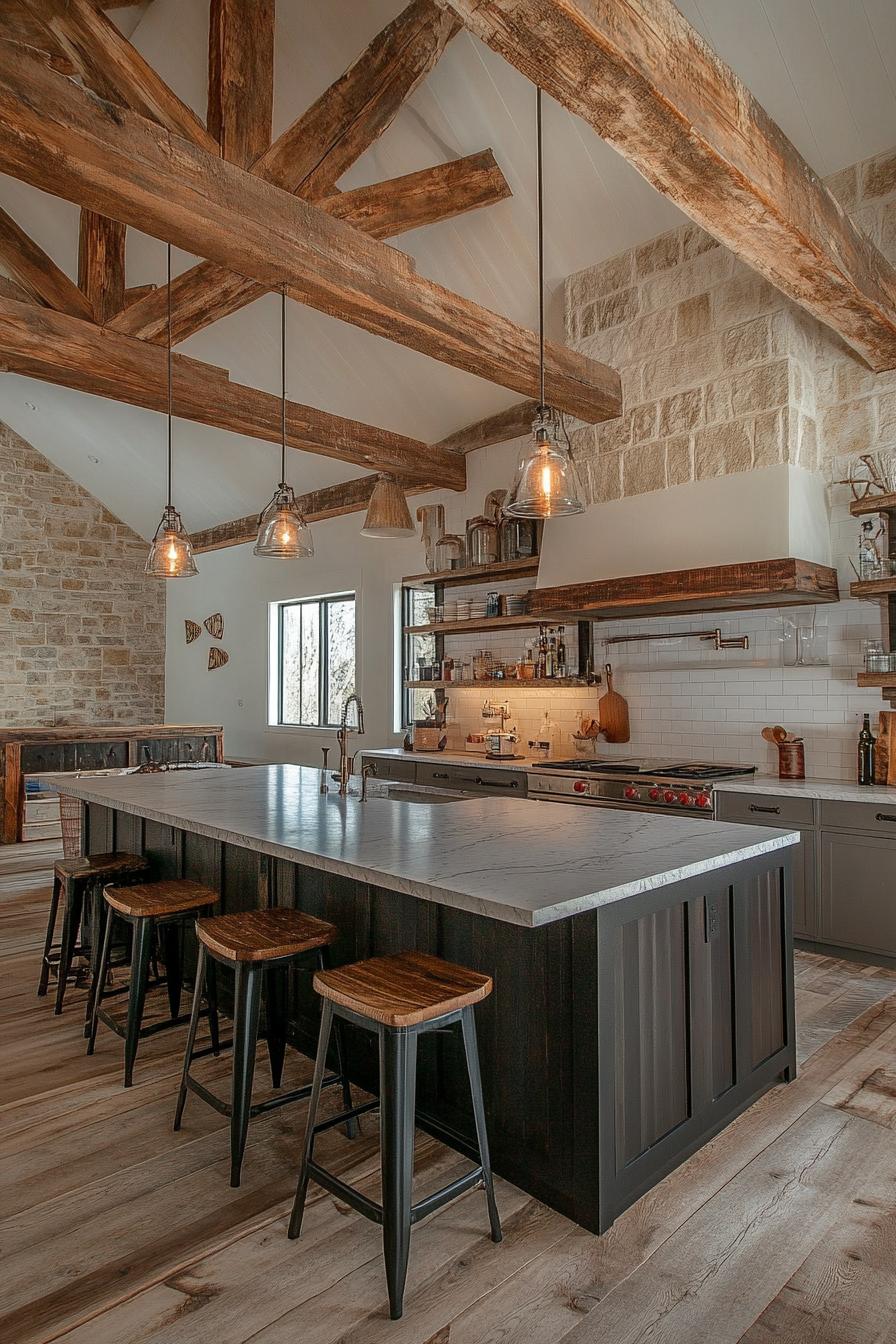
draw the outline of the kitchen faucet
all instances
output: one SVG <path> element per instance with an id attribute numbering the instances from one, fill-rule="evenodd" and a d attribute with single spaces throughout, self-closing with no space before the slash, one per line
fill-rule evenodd
<path id="1" fill-rule="evenodd" d="M 346 796 L 348 792 L 348 784 L 353 768 L 355 752 L 349 755 L 347 751 L 347 739 L 349 731 L 348 718 L 350 708 L 354 703 L 357 713 L 357 725 L 354 730 L 360 735 L 364 733 L 364 724 L 363 707 L 360 697 L 353 693 L 344 701 L 340 727 L 337 732 L 337 742 L 339 746 L 340 756 L 338 772 L 332 776 L 339 784 L 338 792 L 340 796 Z"/>

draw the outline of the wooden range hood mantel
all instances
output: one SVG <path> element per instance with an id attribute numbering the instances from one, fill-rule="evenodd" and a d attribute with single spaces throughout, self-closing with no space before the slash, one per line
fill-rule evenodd
<path id="1" fill-rule="evenodd" d="M 839 601 L 839 594 L 836 570 L 828 566 L 792 558 L 786 558 L 632 576 L 535 589 L 530 598 L 529 613 L 539 620 L 606 620 L 786 606 L 812 605 Z"/>

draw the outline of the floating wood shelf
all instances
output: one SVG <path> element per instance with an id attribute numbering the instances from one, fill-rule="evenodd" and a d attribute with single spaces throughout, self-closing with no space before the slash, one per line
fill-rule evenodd
<path id="1" fill-rule="evenodd" d="M 460 585 L 533 575 L 537 573 L 540 558 L 536 556 L 520 560 L 499 562 L 488 566 L 469 566 L 461 568 L 408 576 L 402 579 L 402 585 L 410 587 L 441 583 L 448 585 Z"/>
<path id="2" fill-rule="evenodd" d="M 850 595 L 857 598 L 872 598 L 885 597 L 891 594 L 896 594 L 896 576 L 891 576 L 880 579 L 857 581 L 850 584 Z"/>
<path id="3" fill-rule="evenodd" d="M 882 673 L 863 673 L 858 673 L 856 678 L 857 684 L 860 688 L 885 688 L 896 695 L 896 672 Z"/>
<path id="4" fill-rule="evenodd" d="M 538 616 L 521 615 L 462 620 L 404 627 L 404 634 L 417 635 L 429 633 L 444 634 L 471 633 L 487 632 L 501 629 L 531 627 L 547 623 L 547 618 Z"/>
<path id="5" fill-rule="evenodd" d="M 462 681 L 458 680 L 416 681 L 405 681 L 407 689 L 486 689 L 494 691 L 501 690 L 552 689 L 561 688 L 596 689 L 600 682 L 599 676 L 590 682 L 584 677 L 566 677 L 564 678 L 534 678 L 530 679 L 512 678 L 497 679 L 493 678 Z"/>
<path id="6" fill-rule="evenodd" d="M 781 559 L 623 577 L 615 579 L 535 589 L 530 598 L 530 616 L 541 623 L 582 620 L 602 620 L 786 606 L 813 605 L 839 601 L 836 569 L 792 558 Z"/>
<path id="7" fill-rule="evenodd" d="M 866 516 L 881 513 L 888 513 L 896 511 L 896 494 L 891 493 L 869 496 L 861 500 L 853 500 L 850 505 L 850 513 L 854 516 Z"/>

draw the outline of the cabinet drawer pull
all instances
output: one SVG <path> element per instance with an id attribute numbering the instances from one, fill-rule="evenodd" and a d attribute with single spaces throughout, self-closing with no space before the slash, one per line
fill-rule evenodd
<path id="1" fill-rule="evenodd" d="M 433 771 L 433 779 L 448 779 L 449 775 L 447 771 Z"/>
<path id="2" fill-rule="evenodd" d="M 475 783 L 480 786 L 507 789 L 505 788 L 517 789 L 519 786 L 519 782 L 515 780 L 508 783 L 486 780 L 477 776 L 475 779 Z"/>
<path id="3" fill-rule="evenodd" d="M 759 813 L 779 815 L 780 813 L 780 806 L 765 806 L 752 804 L 748 806 L 751 813 Z"/>
<path id="4" fill-rule="evenodd" d="M 879 812 L 875 815 L 878 822 L 887 822 L 896 823 L 896 814 L 892 814 Z"/>

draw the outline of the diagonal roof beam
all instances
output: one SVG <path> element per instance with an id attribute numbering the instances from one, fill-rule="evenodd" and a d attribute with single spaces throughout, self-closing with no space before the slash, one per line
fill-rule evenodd
<path id="1" fill-rule="evenodd" d="M 460 29 L 457 21 L 440 9 L 434 0 L 412 0 L 411 4 L 373 39 L 367 48 L 333 85 L 275 141 L 253 167 L 253 172 L 268 182 L 310 200 L 332 194 L 337 180 L 389 126 L 400 107 L 437 62 L 448 41 Z M 200 263 L 178 276 L 172 284 L 173 331 L 179 341 L 259 297 L 265 290 L 249 279 Z M 115 329 L 158 340 L 158 299 L 122 318 Z"/>
<path id="2" fill-rule="evenodd" d="M 24 0 L 34 18 L 41 22 L 87 84 L 104 98 L 132 110 L 214 154 L 219 152 L 218 144 L 193 111 L 183 103 L 107 16 L 90 0 Z"/>
<path id="3" fill-rule="evenodd" d="M 103 103 L 51 69 L 26 49 L 0 43 L 0 169 L 33 185 L 134 226 L 274 288 L 284 287 L 294 299 L 451 365 L 532 397 L 538 390 L 538 343 L 533 333 L 415 273 L 411 260 L 391 247 L 184 140 L 180 140 L 130 112 Z M 546 396 L 559 409 L 590 421 L 616 417 L 622 408 L 619 375 L 604 365 L 549 341 L 545 351 Z"/>
<path id="4" fill-rule="evenodd" d="M 30 297 L 62 312 L 87 319 L 93 318 L 93 311 L 89 299 L 4 210 L 0 209 L 0 261 L 13 278 Z"/>
<path id="5" fill-rule="evenodd" d="M 321 201 L 319 207 L 381 239 L 499 201 L 512 193 L 490 150 L 371 186 L 333 195 Z M 184 271 L 171 285 L 179 300 L 173 305 L 172 336 L 175 344 L 202 328 L 234 312 L 268 292 L 268 287 L 205 261 Z M 111 329 L 162 344 L 167 340 L 167 302 L 165 290 L 157 289 L 110 321 Z"/>
<path id="6" fill-rule="evenodd" d="M 110 332 L 93 324 L 46 308 L 0 297 L 0 368 L 44 381 L 163 413 L 167 405 L 167 372 L 165 349 Z M 292 448 L 356 464 L 365 470 L 393 472 L 424 484 L 435 478 L 448 489 L 464 489 L 465 479 L 464 459 L 416 440 L 289 401 L 287 405 L 287 441 Z M 226 370 L 180 355 L 173 356 L 173 398 L 176 417 L 275 443 L 280 443 L 280 397 L 231 381 Z"/>
<path id="7" fill-rule="evenodd" d="M 592 127 L 651 182 L 721 242 L 841 336 L 877 370 L 896 368 L 896 270 L 850 220 L 825 186 L 744 85 L 689 24 L 671 0 L 459 0 L 450 0 L 450 7 L 475 34 Z"/>
<path id="8" fill-rule="evenodd" d="M 219 143 L 223 158 L 247 168 L 270 147 L 273 95 L 275 0 L 211 0 L 209 16 L 209 38 L 207 128 Z"/>

